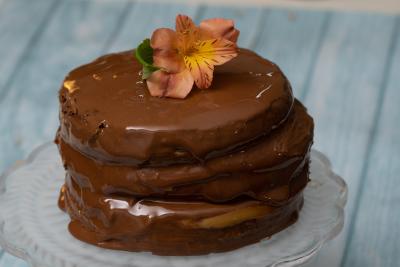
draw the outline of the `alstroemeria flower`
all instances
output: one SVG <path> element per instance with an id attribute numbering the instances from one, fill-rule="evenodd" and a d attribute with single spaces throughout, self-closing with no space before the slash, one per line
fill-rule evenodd
<path id="1" fill-rule="evenodd" d="M 147 80 L 147 85 L 152 96 L 164 96 L 178 98 L 184 98 L 189 94 L 195 82 L 197 87 L 202 89 L 210 87 L 213 77 L 214 66 L 223 64 L 237 56 L 237 49 L 236 42 L 239 34 L 238 30 L 234 28 L 234 24 L 232 20 L 218 18 L 205 20 L 197 27 L 189 16 L 179 15 L 176 18 L 176 31 L 166 28 L 157 29 L 153 34 L 151 38 L 150 44 L 153 49 L 153 59 L 154 65 L 161 68 L 160 70 L 153 72 Z"/>

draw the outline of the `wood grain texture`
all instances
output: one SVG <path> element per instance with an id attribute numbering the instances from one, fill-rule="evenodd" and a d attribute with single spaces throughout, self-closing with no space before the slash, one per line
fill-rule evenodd
<path id="1" fill-rule="evenodd" d="M 5 0 L 0 3 L 0 56 L 1 60 L 0 69 L 0 99 L 2 99 L 9 87 L 12 77 L 24 60 L 26 55 L 34 44 L 39 40 L 44 26 L 51 17 L 51 12 L 58 6 L 57 2 L 50 0 L 40 0 L 27 2 L 26 0 Z M 30 11 L 23 15 L 14 15 L 19 13 L 24 9 L 29 10 Z"/>
<path id="2" fill-rule="evenodd" d="M 65 3 L 57 10 L 53 20 L 43 30 L 43 34 L 37 44 L 31 47 L 29 52 L 23 63 L 14 75 L 9 94 L 0 100 L 0 122 L 9 125 L 7 131 L 0 131 L 0 151 L 8 151 L 0 154 L 0 171 L 16 160 L 25 158 L 32 149 L 42 143 L 52 139 L 58 126 L 58 107 L 57 92 L 63 78 L 70 69 L 93 59 L 108 50 L 114 44 L 124 44 L 126 49 L 130 49 L 147 36 L 145 32 L 147 26 L 148 33 L 157 26 L 165 25 L 167 20 L 172 25 L 176 13 L 180 12 L 192 15 L 197 11 L 197 7 L 186 8 L 182 6 L 178 6 L 174 9 L 169 6 L 161 6 L 157 9 L 143 3 L 137 6 L 128 1 L 110 2 L 75 1 Z M 0 263 L 0 267 L 8 267 L 12 266 L 27 267 L 26 263 L 8 254 L 2 256 L 0 251 L 0 256 L 4 263 Z M 136 28 L 131 25 L 141 25 L 146 26 L 141 29 Z M 154 18 L 149 21 L 143 20 L 147 18 Z M 154 15 L 149 17 L 150 12 Z"/>
<path id="3" fill-rule="evenodd" d="M 45 140 L 52 140 L 58 123 L 58 109 L 57 92 L 64 77 L 71 68 L 91 60 L 102 53 L 103 46 L 117 27 L 118 19 L 123 12 L 127 5 L 125 1 L 119 1 L 118 4 L 105 1 L 98 2 L 88 1 L 65 1 L 54 12 L 51 19 L 45 26 L 39 40 L 31 45 L 25 54 L 24 59 L 17 71 L 13 73 L 9 87 L 4 97 L 0 99 L 0 125 L 7 125 L 7 131 L 0 131 L 0 151 L 7 151 L 0 154 L 0 170 L 17 159 L 24 158 L 30 150 L 37 146 Z"/>
<path id="4" fill-rule="evenodd" d="M 150 4 L 143 2 L 138 2 L 129 13 L 123 25 L 121 25 L 114 39 L 110 44 L 108 51 L 121 51 L 135 48 L 143 39 L 150 38 L 152 33 L 157 28 L 164 27 L 175 28 L 175 18 L 178 13 L 185 14 L 195 18 L 197 14 L 200 10 L 198 6 L 191 6 L 172 4 Z"/>
<path id="5" fill-rule="evenodd" d="M 307 81 L 314 64 L 314 61 L 318 55 L 320 44 L 325 34 L 326 28 L 329 23 L 330 15 L 325 12 L 293 11 L 282 9 L 268 9 L 265 14 L 263 23 L 261 25 L 258 39 L 253 48 L 261 55 L 277 63 L 290 81 L 293 87 L 294 93 L 297 97 L 302 98 L 303 93 L 306 89 Z"/>
<path id="6" fill-rule="evenodd" d="M 331 0 L 327 1 L 305 0 L 245 0 L 247 1 L 239 0 L 191 0 L 190 3 L 202 4 L 211 6 L 216 5 L 234 6 L 241 7 L 256 6 L 261 8 L 266 7 L 273 7 L 308 10 L 319 11 L 333 10 L 342 11 L 356 11 L 379 12 L 385 14 L 400 14 L 400 5 L 398 0 Z M 187 0 L 140 0 L 143 1 L 185 3 L 187 3 Z"/>
<path id="7" fill-rule="evenodd" d="M 400 32 L 400 18 L 398 16 L 389 52 L 387 66 L 383 69 L 384 80 L 379 88 L 380 94 L 379 100 L 383 102 L 376 114 L 375 123 L 370 140 L 370 148 L 363 163 L 362 183 L 357 200 L 357 204 L 352 216 L 354 220 L 349 233 L 345 256 L 343 260 L 343 266 L 388 267 L 399 267 L 400 259 L 400 152 Z"/>
<path id="8" fill-rule="evenodd" d="M 91 60 L 95 57 L 101 55 L 113 34 L 119 26 L 120 18 L 133 3 L 128 1 L 119 1 L 118 3 L 86 1 L 72 1 L 63 3 L 55 10 L 48 9 L 47 12 L 55 12 L 51 16 L 47 14 L 51 19 L 46 24 L 42 25 L 38 22 L 41 28 L 39 36 L 33 37 L 37 39 L 24 52 L 24 59 L 16 71 L 10 75 L 10 88 L 0 101 L 0 123 L 7 126 L 6 131 L 0 131 L 0 171 L 16 160 L 25 158 L 32 149 L 44 142 L 52 139 L 58 124 L 58 108 L 57 91 L 66 73 L 73 67 Z M 28 266 L 23 262 L 5 253 L 0 259 L 6 263 L 0 265 L 5 267 L 14 266 Z M 20 7 L 18 17 L 22 17 L 30 10 Z M 14 16 L 14 13 L 8 13 L 8 16 Z M 9 46 L 14 45 L 10 41 Z"/>
<path id="9" fill-rule="evenodd" d="M 334 13 L 316 62 L 309 88 L 306 95 L 305 102 L 315 120 L 316 126 L 314 147 L 326 153 L 332 161 L 334 169 L 347 181 L 349 188 L 349 199 L 346 208 L 346 218 L 344 230 L 340 236 L 326 247 L 319 255 L 313 266 L 324 266 L 328 262 L 330 266 L 340 266 L 352 213 L 354 212 L 358 190 L 363 179 L 362 174 L 363 165 L 374 125 L 373 119 L 379 107 L 379 98 L 381 86 L 386 78 L 384 71 L 390 56 L 389 52 L 395 24 L 395 17 L 357 13 Z"/>
<path id="10" fill-rule="evenodd" d="M 254 48 L 259 54 L 276 62 L 284 71 L 293 85 L 295 95 L 305 101 L 316 122 L 315 148 L 324 152 L 331 158 L 335 170 L 347 180 L 350 190 L 345 229 L 340 237 L 324 248 L 314 262 L 307 266 L 396 266 L 400 260 L 400 215 L 399 208 L 400 136 L 400 40 L 399 17 L 362 13 L 319 12 L 268 8 L 212 7 L 172 4 L 155 4 L 146 2 L 82 0 L 58 2 L 51 0 L 14 0 L 0 0 L 0 97 L 0 125 L 7 125 L 6 129 L 0 131 L 0 172 L 17 159 L 23 158 L 36 146 L 53 138 L 58 122 L 57 114 L 58 110 L 57 92 L 63 78 L 70 69 L 91 60 L 105 52 L 132 49 L 158 27 L 173 27 L 176 14 L 183 13 L 194 17 L 197 22 L 204 18 L 221 16 L 235 19 L 237 26 L 241 29 L 240 46 Z M 0 267 L 26 267 L 25 262 L 0 252 Z M 8 30 L 16 24 L 19 30 Z"/>
<path id="11" fill-rule="evenodd" d="M 6 253 L 0 257 L 0 266 L 3 267 L 28 267 L 28 264 L 24 261 L 9 254 Z"/>

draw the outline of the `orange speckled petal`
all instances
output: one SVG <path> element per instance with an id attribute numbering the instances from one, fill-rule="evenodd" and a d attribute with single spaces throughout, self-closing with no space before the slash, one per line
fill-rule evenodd
<path id="1" fill-rule="evenodd" d="M 210 87 L 213 78 L 213 74 L 214 66 L 223 64 L 237 56 L 237 47 L 234 43 L 229 41 L 225 39 L 212 39 L 203 41 L 197 43 L 196 48 L 196 52 L 186 56 L 184 56 L 184 61 L 187 69 L 189 69 L 193 77 L 197 87 L 202 89 Z"/>

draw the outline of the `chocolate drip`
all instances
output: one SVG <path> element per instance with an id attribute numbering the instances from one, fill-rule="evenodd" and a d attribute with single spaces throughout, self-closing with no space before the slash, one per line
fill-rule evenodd
<path id="1" fill-rule="evenodd" d="M 258 136 L 266 134 L 283 122 L 287 118 L 293 103 L 293 97 L 289 83 L 277 66 L 248 50 L 243 49 L 237 58 L 217 68 L 211 88 L 204 90 L 194 89 L 186 100 L 151 97 L 145 85 L 140 79 L 141 65 L 134 59 L 133 51 L 108 55 L 73 71 L 66 77 L 66 81 L 73 81 L 77 89 L 71 94 L 64 85 L 61 89 L 60 96 L 63 100 L 61 108 L 61 129 L 60 134 L 66 142 L 85 153 L 101 160 L 110 160 L 117 163 L 142 164 L 150 163 L 159 164 L 178 161 L 185 162 L 204 159 L 218 156 Z M 108 127 L 99 133 L 100 124 L 105 123 Z"/>
<path id="2" fill-rule="evenodd" d="M 248 50 L 242 49 L 236 59 L 216 68 L 212 87 L 206 90 L 194 89 L 186 100 L 151 97 L 140 77 L 141 67 L 134 58 L 132 51 L 106 55 L 69 73 L 60 92 L 60 127 L 56 138 L 66 171 L 66 181 L 61 191 L 59 205 L 71 215 L 70 232 L 81 240 L 106 248 L 136 251 L 149 251 L 162 255 L 194 255 L 226 251 L 256 242 L 281 230 L 294 222 L 303 203 L 302 192 L 308 181 L 309 171 L 309 152 L 313 136 L 313 122 L 303 106 L 293 98 L 289 82 L 277 66 Z"/>

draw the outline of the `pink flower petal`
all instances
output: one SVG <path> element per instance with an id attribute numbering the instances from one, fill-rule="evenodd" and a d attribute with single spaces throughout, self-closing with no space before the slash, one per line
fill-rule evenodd
<path id="1" fill-rule="evenodd" d="M 182 71 L 185 67 L 183 60 L 183 59 L 179 54 L 172 50 L 154 50 L 153 55 L 153 65 L 160 67 L 171 73 L 177 73 Z"/>
<path id="2" fill-rule="evenodd" d="M 200 23 L 199 27 L 202 32 L 202 33 L 206 36 L 202 38 L 223 38 L 233 42 L 236 43 L 239 35 L 240 31 L 235 28 L 234 25 L 234 21 L 232 20 L 220 18 L 215 18 L 211 19 L 204 20 Z"/>
<path id="3" fill-rule="evenodd" d="M 193 87 L 194 80 L 190 72 L 186 69 L 179 73 L 172 74 L 162 71 L 157 71 L 153 73 L 146 81 L 149 91 L 152 96 L 165 97 L 179 98 L 183 99 L 189 94 Z"/>
<path id="4" fill-rule="evenodd" d="M 154 31 L 151 38 L 150 44 L 153 49 L 158 50 L 171 50 L 176 48 L 177 36 L 176 32 L 174 30 L 167 28 L 159 28 Z"/>
<path id="5" fill-rule="evenodd" d="M 177 36 L 176 32 L 170 29 L 166 28 L 160 28 L 153 32 L 150 44 L 153 49 L 153 65 L 163 68 L 169 72 L 175 73 L 183 70 L 184 66 L 181 56 L 178 54 L 176 46 L 177 46 Z"/>
<path id="6" fill-rule="evenodd" d="M 176 30 L 178 38 L 178 48 L 181 52 L 185 53 L 185 51 L 190 50 L 192 45 L 199 39 L 199 32 L 198 28 L 194 23 L 191 18 L 185 15 L 178 15 L 176 18 Z"/>
<path id="7" fill-rule="evenodd" d="M 167 73 L 162 71 L 157 71 L 152 73 L 150 77 L 146 79 L 146 83 L 151 96 L 160 97 L 164 96 L 168 83 L 170 76 L 171 75 Z"/>
<path id="8" fill-rule="evenodd" d="M 194 30 L 196 27 L 196 26 L 191 18 L 185 15 L 179 14 L 176 18 L 176 31 L 180 33 L 185 33 L 185 32 Z"/>

